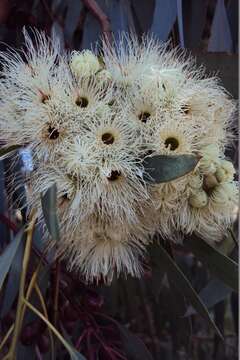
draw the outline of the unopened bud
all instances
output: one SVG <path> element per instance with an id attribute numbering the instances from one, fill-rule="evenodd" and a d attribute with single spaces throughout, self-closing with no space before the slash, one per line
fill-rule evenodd
<path id="1" fill-rule="evenodd" d="M 205 191 L 200 191 L 196 193 L 191 195 L 189 198 L 189 203 L 192 207 L 197 208 L 201 208 L 206 206 L 208 202 L 208 197 Z"/>

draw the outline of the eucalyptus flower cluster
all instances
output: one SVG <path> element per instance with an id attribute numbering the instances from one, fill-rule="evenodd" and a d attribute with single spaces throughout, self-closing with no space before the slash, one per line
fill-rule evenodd
<path id="1" fill-rule="evenodd" d="M 52 184 L 57 184 L 57 208 L 61 234 L 59 250 L 71 269 L 79 271 L 89 280 L 102 277 L 110 281 L 115 270 L 118 275 L 121 271 L 138 277 L 141 273 L 142 260 L 147 245 L 153 240 L 156 233 L 169 240 L 180 241 L 183 236 L 195 232 L 209 241 L 220 240 L 232 220 L 237 201 L 237 189 L 234 179 L 234 169 L 232 163 L 225 159 L 224 151 L 232 139 L 231 123 L 235 108 L 233 101 L 215 77 L 207 78 L 202 68 L 196 68 L 193 60 L 186 57 L 177 50 L 171 50 L 168 44 L 162 44 L 149 37 L 143 38 L 140 44 L 135 37 L 126 35 L 111 45 L 103 41 L 100 57 L 95 51 L 86 50 L 61 53 L 58 39 L 48 39 L 43 33 L 35 32 L 33 41 L 24 30 L 25 46 L 20 53 L 13 50 L 1 53 L 1 109 L 0 116 L 1 138 L 9 145 L 19 145 L 27 148 L 31 151 L 34 168 L 27 180 L 27 193 L 29 209 L 37 208 L 39 224 L 44 225 L 40 198 Z M 196 154 L 201 160 L 192 172 L 173 181 L 157 184 L 146 180 L 143 161 L 146 156 L 165 155 L 177 156 L 186 154 Z"/>

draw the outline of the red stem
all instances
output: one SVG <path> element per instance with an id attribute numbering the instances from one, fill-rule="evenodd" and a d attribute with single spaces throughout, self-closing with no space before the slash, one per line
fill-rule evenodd
<path id="1" fill-rule="evenodd" d="M 111 24 L 109 19 L 107 16 L 99 6 L 95 0 L 82 0 L 82 1 L 86 7 L 93 15 L 99 22 L 105 39 L 109 44 L 112 42 L 112 35 Z"/>
<path id="2" fill-rule="evenodd" d="M 6 225 L 15 233 L 17 233 L 18 229 L 17 225 L 11 221 L 8 217 L 3 214 L 0 214 L 0 222 L 4 223 Z"/>

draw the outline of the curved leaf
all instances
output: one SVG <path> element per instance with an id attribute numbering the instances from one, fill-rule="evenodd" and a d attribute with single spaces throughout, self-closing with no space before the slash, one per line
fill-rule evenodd
<path id="1" fill-rule="evenodd" d="M 8 273 L 11 266 L 16 253 L 18 249 L 20 243 L 22 239 L 24 233 L 24 229 L 20 229 L 19 231 L 14 238 L 6 248 L 2 254 L 0 256 L 0 288 L 1 290 L 4 281 Z"/>
<path id="2" fill-rule="evenodd" d="M 180 45 L 183 49 L 185 47 L 184 34 L 183 17 L 183 7 L 182 0 L 177 0 L 177 11 L 178 27 L 179 35 Z"/>
<path id="3" fill-rule="evenodd" d="M 208 309 L 211 308 L 220 302 L 224 300 L 231 294 L 232 290 L 231 288 L 225 285 L 220 281 L 217 279 L 213 279 L 200 291 L 199 296 L 205 305 Z M 186 316 L 190 316 L 196 313 L 196 311 L 191 307 L 189 307 L 185 315 Z"/>
<path id="4" fill-rule="evenodd" d="M 41 198 L 42 208 L 45 221 L 49 232 L 53 240 L 58 241 L 60 237 L 59 226 L 58 222 L 56 209 L 57 193 L 57 189 L 56 184 L 53 184 L 46 192 Z"/>
<path id="5" fill-rule="evenodd" d="M 125 327 L 117 322 L 115 322 L 119 330 L 123 346 L 123 348 L 126 354 L 128 359 L 135 360 L 153 360 L 151 353 L 150 353 L 145 345 L 137 336 L 132 333 Z"/>
<path id="6" fill-rule="evenodd" d="M 21 241 L 18 247 L 18 249 L 15 255 L 10 269 L 9 274 L 7 281 L 6 288 L 4 294 L 3 302 L 1 312 L 1 317 L 4 317 L 8 312 L 11 308 L 14 301 L 17 295 L 19 289 L 19 285 L 21 273 L 23 256 L 24 252 L 24 245 L 23 241 Z"/>
<path id="7" fill-rule="evenodd" d="M 160 40 L 166 41 L 168 38 L 170 32 L 173 27 L 176 20 L 177 14 L 177 1 L 175 0 L 167 0 L 169 1 L 161 0 L 156 0 L 155 10 L 154 12 L 153 21 L 151 29 L 151 32 L 157 36 Z"/>
<path id="8" fill-rule="evenodd" d="M 187 155 L 169 156 L 171 155 L 158 155 L 151 157 L 146 157 L 143 162 L 143 164 L 145 171 L 142 177 L 147 181 L 153 183 L 162 183 L 166 182 L 171 181 L 185 175 L 193 170 L 196 166 L 199 160 L 198 156 L 192 155 L 185 154 Z"/>
<path id="9" fill-rule="evenodd" d="M 237 244 L 238 246 L 238 243 L 236 239 L 235 238 L 234 232 L 232 230 L 230 228 L 226 235 L 221 242 L 219 242 L 215 244 L 215 248 L 221 253 L 227 256 L 229 256 L 234 249 Z"/>
<path id="10" fill-rule="evenodd" d="M 206 307 L 194 289 L 189 281 L 183 273 L 175 262 L 164 248 L 160 245 L 154 247 L 154 251 L 158 254 L 159 261 L 160 261 L 165 265 L 166 269 L 169 279 L 169 281 L 173 282 L 178 287 L 181 292 L 192 305 L 199 314 L 200 315 L 207 320 L 208 323 L 218 335 L 222 339 L 223 339 L 222 335 L 213 320 L 212 320 L 207 308 Z"/>
<path id="11" fill-rule="evenodd" d="M 208 45 L 208 51 L 211 52 L 232 52 L 233 45 L 232 40 L 231 32 L 228 19 L 224 0 L 218 0 L 217 3 L 211 29 L 211 34 Z"/>
<path id="12" fill-rule="evenodd" d="M 192 238 L 187 239 L 186 244 L 189 249 L 206 265 L 207 265 L 210 271 L 214 275 L 221 280 L 228 286 L 232 288 L 234 291 L 238 292 L 238 266 L 236 262 L 231 259 L 220 252 L 215 248 L 202 239 L 195 236 L 190 237 Z"/>

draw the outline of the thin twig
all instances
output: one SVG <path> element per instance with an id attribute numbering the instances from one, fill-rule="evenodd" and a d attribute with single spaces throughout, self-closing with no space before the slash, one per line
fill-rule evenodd
<path id="1" fill-rule="evenodd" d="M 14 359 L 16 354 L 16 348 L 22 323 L 22 311 L 24 303 L 23 304 L 24 295 L 24 291 L 27 273 L 27 270 L 31 252 L 31 248 L 34 228 L 36 220 L 34 213 L 32 213 L 31 218 L 30 224 L 28 229 L 26 242 L 23 260 L 22 271 L 20 281 L 19 292 L 17 308 L 16 315 L 16 319 L 14 327 L 13 339 L 12 340 L 10 349 L 7 358 L 12 359 Z"/>
<path id="2" fill-rule="evenodd" d="M 42 307 L 43 313 L 47 320 L 48 320 L 48 314 L 46 305 L 40 289 L 36 282 L 34 286 L 37 294 Z M 54 358 L 54 341 L 51 330 L 52 329 L 48 328 L 50 341 L 51 345 L 51 349 L 52 359 Z"/>
<path id="3" fill-rule="evenodd" d="M 103 35 L 106 41 L 110 44 L 112 41 L 112 35 L 111 24 L 109 19 L 107 16 L 99 6 L 95 0 L 82 0 L 82 1 L 86 7 L 93 15 L 99 22 L 102 30 Z"/>
<path id="4" fill-rule="evenodd" d="M 70 345 L 59 332 L 53 325 L 53 324 L 49 322 L 47 318 L 39 311 L 30 303 L 25 299 L 23 299 L 24 302 L 30 310 L 40 317 L 58 338 L 66 348 L 69 352 L 70 356 L 73 352 L 73 350 L 71 346 Z"/>
<path id="5" fill-rule="evenodd" d="M 5 335 L 0 345 L 0 352 L 1 352 L 9 337 L 12 333 L 14 329 L 14 324 L 12 324 L 8 331 Z"/>
<path id="6" fill-rule="evenodd" d="M 53 291 L 53 309 L 54 313 L 53 320 L 53 324 L 56 328 L 57 326 L 58 310 L 59 296 L 59 292 L 60 274 L 60 261 L 58 258 L 56 261 L 56 267 L 54 276 Z"/>

